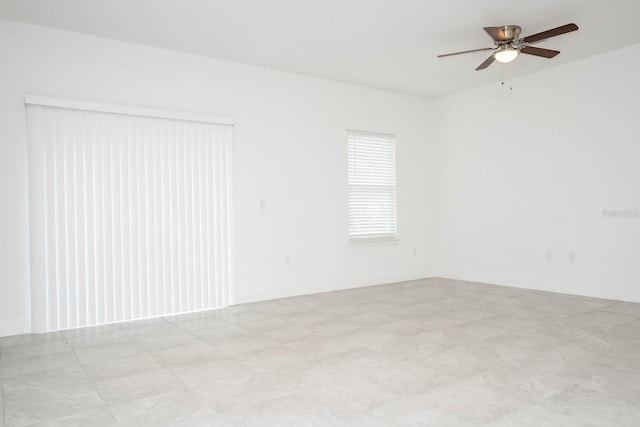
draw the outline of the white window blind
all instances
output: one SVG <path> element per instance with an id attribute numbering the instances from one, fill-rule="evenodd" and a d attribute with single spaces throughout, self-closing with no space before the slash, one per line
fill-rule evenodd
<path id="1" fill-rule="evenodd" d="M 349 130 L 347 131 L 348 148 L 349 236 L 351 242 L 391 240 L 396 238 L 396 192 L 395 169 L 395 135 Z"/>
<path id="2" fill-rule="evenodd" d="M 105 109 L 82 110 L 82 106 L 63 104 L 64 108 L 48 105 L 32 105 L 27 98 L 29 153 L 32 310 L 32 329 L 36 332 L 48 331 L 221 307 L 229 303 L 231 276 L 231 125 L 208 123 L 200 115 L 196 120 L 163 118 L 156 114 L 146 118 L 141 109 L 132 114 L 109 112 Z"/>

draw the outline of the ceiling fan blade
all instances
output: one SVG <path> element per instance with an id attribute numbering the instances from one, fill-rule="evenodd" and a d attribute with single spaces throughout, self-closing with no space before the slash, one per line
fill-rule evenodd
<path id="1" fill-rule="evenodd" d="M 564 34 L 570 32 L 578 30 L 579 28 L 575 23 L 571 23 L 559 27 L 528 36 L 523 38 L 523 41 L 527 43 L 534 43 L 548 38 L 553 37 Z"/>
<path id="2" fill-rule="evenodd" d="M 553 58 L 561 52 L 559 51 L 541 48 L 530 46 L 526 46 L 521 48 L 520 52 L 526 54 L 538 56 L 548 58 Z"/>
<path id="3" fill-rule="evenodd" d="M 495 48 L 490 48 L 483 48 L 470 50 L 457 52 L 453 53 L 444 54 L 438 55 L 438 58 L 446 57 L 451 56 L 469 53 L 474 52 L 483 51 L 492 50 Z"/>
<path id="4" fill-rule="evenodd" d="M 492 54 L 491 56 L 487 58 L 484 62 L 477 67 L 476 70 L 481 70 L 486 68 L 492 64 L 495 60 L 494 56 Z"/>
<path id="5" fill-rule="evenodd" d="M 506 25 L 499 27 L 485 27 L 483 28 L 489 35 L 494 41 L 499 42 L 510 41 L 518 38 L 521 31 L 521 27 L 514 25 Z"/>

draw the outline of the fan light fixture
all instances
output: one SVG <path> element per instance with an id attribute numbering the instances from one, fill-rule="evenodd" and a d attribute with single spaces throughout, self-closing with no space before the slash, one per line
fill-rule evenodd
<path id="1" fill-rule="evenodd" d="M 515 48 L 507 47 L 498 49 L 494 54 L 494 58 L 499 62 L 502 63 L 507 63 L 511 62 L 516 59 L 519 55 L 519 50 Z"/>

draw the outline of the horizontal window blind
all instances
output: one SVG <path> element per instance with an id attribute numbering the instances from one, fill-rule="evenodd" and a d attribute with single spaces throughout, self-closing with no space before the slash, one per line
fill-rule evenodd
<path id="1" fill-rule="evenodd" d="M 351 242 L 387 240 L 396 239 L 396 190 L 395 167 L 395 139 L 394 135 L 348 130 L 347 134 L 348 150 L 349 236 Z"/>
<path id="2" fill-rule="evenodd" d="M 231 280 L 231 125 L 227 125 L 40 105 L 28 105 L 32 306 L 32 327 L 35 332 L 48 331 L 221 307 L 228 305 Z"/>

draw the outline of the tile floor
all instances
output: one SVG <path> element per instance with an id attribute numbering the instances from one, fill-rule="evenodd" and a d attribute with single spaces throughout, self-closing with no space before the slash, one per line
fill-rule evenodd
<path id="1" fill-rule="evenodd" d="M 626 303 L 435 278 L 248 304 L 220 310 L 37 335 L 0 338 L 0 405 L 3 409 L 0 426 L 36 425 L 57 426 L 87 425 L 300 426 L 640 426 L 640 304 Z"/>

